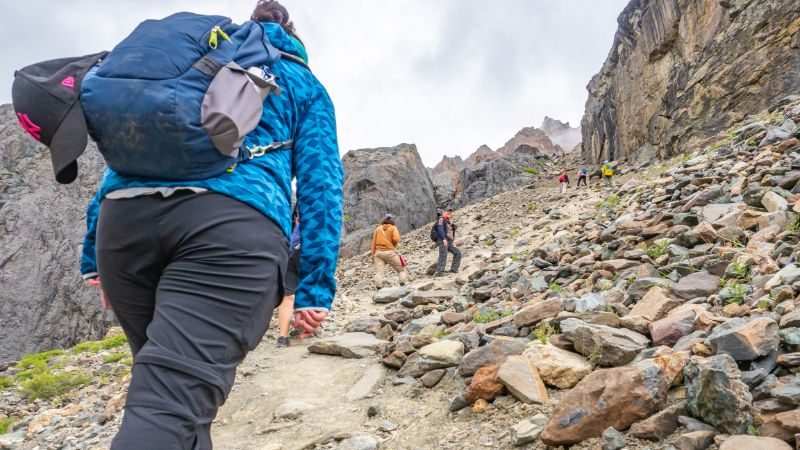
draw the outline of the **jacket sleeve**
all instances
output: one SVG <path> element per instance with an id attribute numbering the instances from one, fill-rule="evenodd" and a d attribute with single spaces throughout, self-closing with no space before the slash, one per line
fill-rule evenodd
<path id="1" fill-rule="evenodd" d="M 342 197 L 343 171 L 339 154 L 334 110 L 332 102 L 322 86 L 318 84 L 317 91 L 300 115 L 295 135 L 292 163 L 293 174 L 296 178 L 297 203 L 301 220 L 301 236 L 303 245 L 300 264 L 300 273 L 295 302 L 295 310 L 313 309 L 326 311 L 331 308 L 336 289 L 335 273 L 337 264 L 342 216 Z"/>
<path id="2" fill-rule="evenodd" d="M 98 276 L 96 253 L 96 233 L 99 209 L 101 200 L 99 191 L 91 201 L 88 207 L 86 219 L 87 225 L 87 232 L 83 242 L 80 269 L 83 278 L 88 279 L 93 278 Z"/>

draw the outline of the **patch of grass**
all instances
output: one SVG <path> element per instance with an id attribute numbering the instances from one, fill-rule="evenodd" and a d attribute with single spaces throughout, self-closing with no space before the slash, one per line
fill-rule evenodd
<path id="1" fill-rule="evenodd" d="M 433 337 L 437 339 L 438 340 L 443 339 L 447 334 L 444 328 L 438 327 L 433 333 Z"/>
<path id="2" fill-rule="evenodd" d="M 516 238 L 519 234 L 521 232 L 517 229 L 513 230 L 508 233 L 508 236 L 512 238 Z"/>
<path id="3" fill-rule="evenodd" d="M 535 163 L 536 166 L 540 168 L 543 168 L 545 166 L 543 162 L 540 160 L 536 160 Z"/>
<path id="4" fill-rule="evenodd" d="M 667 250 L 670 243 L 667 239 L 662 239 L 645 248 L 645 254 L 652 259 L 656 259 L 663 255 L 667 253 Z"/>
<path id="5" fill-rule="evenodd" d="M 11 377 L 4 376 L 0 376 L 0 391 L 2 391 L 9 388 L 14 385 L 14 383 Z"/>
<path id="6" fill-rule="evenodd" d="M 786 230 L 787 231 L 794 233 L 796 233 L 800 232 L 800 214 L 793 214 L 789 222 L 787 223 Z"/>
<path id="7" fill-rule="evenodd" d="M 515 262 L 522 262 L 526 261 L 530 259 L 531 255 L 530 251 L 526 250 L 518 252 L 516 252 L 512 257 L 512 261 Z"/>
<path id="8" fill-rule="evenodd" d="M 589 361 L 593 368 L 598 367 L 599 363 L 602 358 L 602 348 L 599 343 L 595 343 L 595 347 L 590 354 L 586 356 L 587 360 Z"/>
<path id="9" fill-rule="evenodd" d="M 91 377 L 83 372 L 60 373 L 56 374 L 45 371 L 35 375 L 28 381 L 22 384 L 22 391 L 27 395 L 30 400 L 39 399 L 48 400 L 66 393 L 72 390 L 84 387 L 91 383 Z"/>
<path id="10" fill-rule="evenodd" d="M 526 173 L 532 175 L 536 175 L 539 173 L 537 169 L 530 167 L 526 167 L 522 170 Z"/>
<path id="11" fill-rule="evenodd" d="M 40 353 L 26 355 L 20 359 L 16 367 L 19 370 L 25 370 L 46 367 L 48 362 L 54 358 L 65 354 L 64 350 L 52 350 Z"/>
<path id="12" fill-rule="evenodd" d="M 771 307 L 770 303 L 767 299 L 763 299 L 758 302 L 757 308 L 761 310 L 766 311 L 770 311 Z"/>
<path id="13" fill-rule="evenodd" d="M 755 436 L 761 436 L 761 432 L 752 424 L 749 424 L 748 427 L 747 433 L 750 435 Z"/>
<path id="14" fill-rule="evenodd" d="M 728 291 L 728 297 L 726 300 L 726 304 L 743 304 L 745 300 L 746 292 L 744 285 L 736 283 L 730 283 L 725 287 Z"/>
<path id="15" fill-rule="evenodd" d="M 118 362 L 127 357 L 124 353 L 114 353 L 103 357 L 103 363 L 113 363 Z"/>
<path id="16" fill-rule="evenodd" d="M 629 276 L 626 280 L 625 284 L 627 288 L 631 286 L 635 280 L 635 277 L 633 276 Z"/>
<path id="17" fill-rule="evenodd" d="M 744 264 L 740 262 L 736 262 L 732 264 L 729 272 L 734 278 L 742 280 L 750 280 L 751 277 L 750 272 L 750 268 Z"/>
<path id="18" fill-rule="evenodd" d="M 621 201 L 620 196 L 616 194 L 612 194 L 611 196 L 602 201 L 596 203 L 595 207 L 598 209 L 614 210 L 620 205 Z"/>
<path id="19" fill-rule="evenodd" d="M 10 418 L 0 419 L 0 435 L 2 435 L 7 433 L 10 426 L 14 423 L 16 419 L 14 418 L 8 417 Z"/>
<path id="20" fill-rule="evenodd" d="M 549 337 L 558 332 L 558 330 L 549 323 L 542 321 L 537 327 L 533 329 L 531 335 L 536 339 L 543 344 L 547 344 L 549 341 Z"/>
<path id="21" fill-rule="evenodd" d="M 501 310 L 500 317 L 503 318 L 504 318 L 515 315 L 513 310 L 506 309 L 502 311 Z"/>
<path id="22" fill-rule="evenodd" d="M 536 212 L 538 209 L 538 204 L 536 203 L 531 203 L 527 205 L 527 210 L 528 214 L 532 214 Z"/>
<path id="23" fill-rule="evenodd" d="M 548 288 L 550 290 L 557 293 L 561 293 L 563 292 L 563 288 L 558 284 L 555 282 L 551 282 Z"/>
<path id="24" fill-rule="evenodd" d="M 349 215 L 345 214 L 342 216 L 343 222 L 348 223 L 352 222 L 353 220 L 353 218 Z"/>
<path id="25" fill-rule="evenodd" d="M 477 323 L 488 323 L 499 319 L 498 314 L 494 311 L 490 311 L 486 312 L 476 311 L 473 316 L 474 321 Z"/>
<path id="26" fill-rule="evenodd" d="M 119 334 L 101 341 L 90 341 L 78 344 L 71 349 L 72 354 L 87 353 L 98 353 L 104 350 L 108 350 L 119 347 L 127 343 L 127 337 L 123 334 Z"/>
<path id="27" fill-rule="evenodd" d="M 719 282 L 719 284 L 721 288 L 725 288 L 727 284 L 727 280 L 721 278 Z"/>
<path id="28" fill-rule="evenodd" d="M 131 357 L 127 357 L 120 361 L 121 363 L 122 364 L 128 366 L 132 366 L 133 362 L 132 358 Z"/>

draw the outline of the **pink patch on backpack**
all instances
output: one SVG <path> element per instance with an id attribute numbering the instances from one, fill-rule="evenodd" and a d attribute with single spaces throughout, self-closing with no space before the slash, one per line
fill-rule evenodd
<path id="1" fill-rule="evenodd" d="M 31 121 L 27 114 L 17 113 L 18 119 L 23 129 L 36 139 L 39 140 L 41 139 L 41 128 L 35 124 Z"/>
<path id="2" fill-rule="evenodd" d="M 73 76 L 69 76 L 62 80 L 61 84 L 69 88 L 74 88 L 75 82 L 75 80 Z"/>

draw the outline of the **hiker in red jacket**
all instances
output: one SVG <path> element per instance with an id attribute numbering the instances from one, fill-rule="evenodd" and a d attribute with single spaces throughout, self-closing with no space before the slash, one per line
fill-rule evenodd
<path id="1" fill-rule="evenodd" d="M 566 170 L 565 170 L 559 178 L 559 180 L 561 187 L 561 193 L 564 194 L 567 192 L 567 189 L 569 182 L 568 174 Z"/>

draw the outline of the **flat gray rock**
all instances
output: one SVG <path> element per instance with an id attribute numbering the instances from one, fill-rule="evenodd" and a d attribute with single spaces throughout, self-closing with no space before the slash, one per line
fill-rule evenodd
<path id="1" fill-rule="evenodd" d="M 361 332 L 353 332 L 319 340 L 308 347 L 308 351 L 313 353 L 338 356 L 342 356 L 346 358 L 361 358 L 374 355 L 386 345 L 386 341 L 381 340 L 370 334 Z"/>

